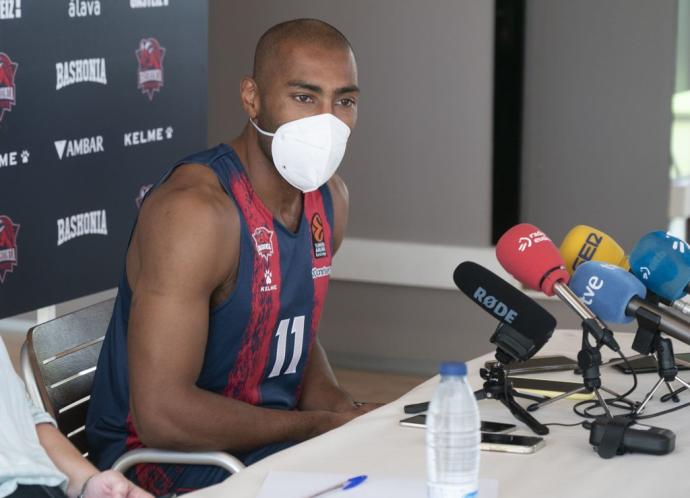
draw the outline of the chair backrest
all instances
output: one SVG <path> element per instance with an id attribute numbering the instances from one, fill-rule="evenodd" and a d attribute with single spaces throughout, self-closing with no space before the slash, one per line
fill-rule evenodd
<path id="1" fill-rule="evenodd" d="M 31 368 L 30 372 L 23 372 L 28 385 L 32 374 L 45 409 L 56 419 L 59 428 L 82 453 L 88 453 L 88 448 L 84 428 L 97 361 L 114 306 L 114 299 L 110 299 L 33 327 L 29 330 L 25 350 L 29 360 L 23 362 L 24 369 Z"/>

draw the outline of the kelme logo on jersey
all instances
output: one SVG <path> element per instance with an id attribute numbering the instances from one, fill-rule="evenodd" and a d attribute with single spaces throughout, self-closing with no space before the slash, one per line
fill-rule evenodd
<path id="1" fill-rule="evenodd" d="M 105 210 L 97 210 L 62 218 L 57 220 L 57 226 L 58 234 L 57 245 L 59 246 L 75 238 L 87 235 L 108 235 L 106 212 Z"/>
<path id="2" fill-rule="evenodd" d="M 0 152 L 0 168 L 3 168 L 12 166 L 16 166 L 20 164 L 29 164 L 30 152 L 27 150 L 20 151 Z"/>
<path id="3" fill-rule="evenodd" d="M 138 69 L 138 88 L 144 94 L 148 96 L 149 100 L 153 99 L 155 93 L 160 91 L 160 89 L 163 85 L 163 61 L 166 51 L 155 38 L 145 38 L 140 41 L 139 49 L 135 51 L 139 66 Z"/>
<path id="4" fill-rule="evenodd" d="M 264 227 L 257 227 L 252 235 L 255 245 L 258 254 L 267 261 L 273 254 L 273 245 L 272 241 L 274 232 Z"/>
<path id="5" fill-rule="evenodd" d="M 322 258 L 327 256 L 326 244 L 324 240 L 324 227 L 322 219 L 318 212 L 312 216 L 311 223 L 311 228 L 314 258 Z"/>
<path id="6" fill-rule="evenodd" d="M 4 283 L 7 274 L 12 272 L 18 263 L 18 257 L 17 236 L 20 226 L 19 224 L 14 224 L 11 218 L 5 215 L 0 215 L 0 283 Z"/>
<path id="7" fill-rule="evenodd" d="M 95 83 L 107 85 L 106 64 L 105 58 L 91 58 L 87 59 L 74 60 L 56 63 L 56 90 L 60 90 L 71 85 L 81 83 Z"/>
<path id="8" fill-rule="evenodd" d="M 264 285 L 261 286 L 260 289 L 261 292 L 270 292 L 278 289 L 278 285 L 273 283 L 273 275 L 271 270 L 267 269 L 264 273 Z"/>
<path id="9" fill-rule="evenodd" d="M 18 63 L 12 61 L 6 53 L 0 52 L 0 121 L 2 121 L 5 111 L 10 112 L 16 103 L 16 96 L 15 77 L 18 66 Z"/>
<path id="10" fill-rule="evenodd" d="M 0 0 L 0 20 L 18 19 L 21 18 L 22 11 L 21 10 L 21 0 Z"/>

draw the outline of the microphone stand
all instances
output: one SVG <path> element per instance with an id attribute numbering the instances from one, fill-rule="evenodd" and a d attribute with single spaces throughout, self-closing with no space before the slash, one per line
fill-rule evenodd
<path id="1" fill-rule="evenodd" d="M 549 428 L 539 422 L 520 405 L 515 399 L 515 397 L 520 397 L 536 401 L 544 400 L 544 397 L 517 392 L 513 387 L 506 377 L 506 373 L 497 353 L 496 357 L 497 361 L 490 369 L 480 368 L 480 375 L 485 381 L 482 389 L 475 391 L 474 395 L 476 400 L 491 399 L 495 399 L 501 402 L 513 415 L 517 419 L 523 422 L 535 433 L 539 435 L 545 435 L 549 433 Z"/>
<path id="2" fill-rule="evenodd" d="M 613 391 L 602 386 L 599 368 L 601 364 L 601 355 L 600 350 L 603 344 L 601 338 L 606 336 L 610 331 L 601 328 L 597 320 L 593 318 L 583 320 L 582 325 L 582 343 L 580 352 L 578 354 L 578 365 L 583 378 L 583 386 L 552 398 L 532 404 L 527 407 L 527 411 L 535 411 L 542 407 L 568 397 L 574 394 L 585 392 L 594 393 L 599 403 L 602 407 L 607 418 L 612 419 L 613 417 L 608 406 L 600 392 L 603 391 L 617 398 L 622 399 L 620 395 Z M 597 346 L 592 346 L 587 338 L 591 335 L 597 339 Z"/>
<path id="3" fill-rule="evenodd" d="M 682 391 L 690 388 L 689 384 L 678 376 L 678 369 L 675 362 L 672 342 L 669 338 L 661 337 L 659 328 L 660 316 L 643 308 L 639 308 L 636 313 L 638 328 L 632 346 L 635 351 L 647 355 L 655 353 L 657 362 L 658 380 L 635 411 L 635 415 L 639 415 L 644 409 L 663 382 L 670 392 L 662 397 L 660 401 L 665 402 L 672 398 L 675 402 L 679 401 L 677 394 Z M 675 381 L 679 382 L 683 387 L 674 391 L 670 384 Z"/>

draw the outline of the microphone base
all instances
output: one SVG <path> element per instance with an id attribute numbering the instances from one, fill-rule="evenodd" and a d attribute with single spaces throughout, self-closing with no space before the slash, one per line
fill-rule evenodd
<path id="1" fill-rule="evenodd" d="M 489 398 L 498 400 L 507 408 L 516 419 L 524 423 L 537 435 L 546 435 L 550 432 L 548 428 L 537 420 L 523 407 L 516 401 L 515 397 L 521 397 L 533 400 L 538 400 L 545 399 L 545 397 L 536 396 L 520 393 L 514 390 L 511 383 L 507 380 L 505 370 L 501 363 L 497 363 L 489 370 L 482 368 L 480 371 L 480 375 L 485 381 L 482 388 L 474 393 L 477 400 Z"/>
<path id="2" fill-rule="evenodd" d="M 537 410 L 542 407 L 556 402 L 578 393 L 585 392 L 594 393 L 600 405 L 609 419 L 613 417 L 604 398 L 600 393 L 600 389 L 612 395 L 617 399 L 633 403 L 614 392 L 602 386 L 600 374 L 601 356 L 600 350 L 601 346 L 606 345 L 612 347 L 602 340 L 602 335 L 594 332 L 603 331 L 598 325 L 595 320 L 585 319 L 582 323 L 582 338 L 581 349 L 578 355 L 578 369 L 582 376 L 583 380 L 583 386 L 573 390 L 528 406 L 527 410 L 531 412 Z M 597 340 L 597 346 L 592 346 L 587 338 L 591 335 Z"/>

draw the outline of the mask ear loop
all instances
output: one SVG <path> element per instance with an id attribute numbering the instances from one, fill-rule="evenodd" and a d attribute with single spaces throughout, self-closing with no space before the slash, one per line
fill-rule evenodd
<path id="1" fill-rule="evenodd" d="M 255 128 L 258 132 L 264 135 L 272 137 L 275 136 L 275 133 L 271 133 L 263 130 L 256 124 L 252 118 L 249 119 L 251 123 Z"/>

